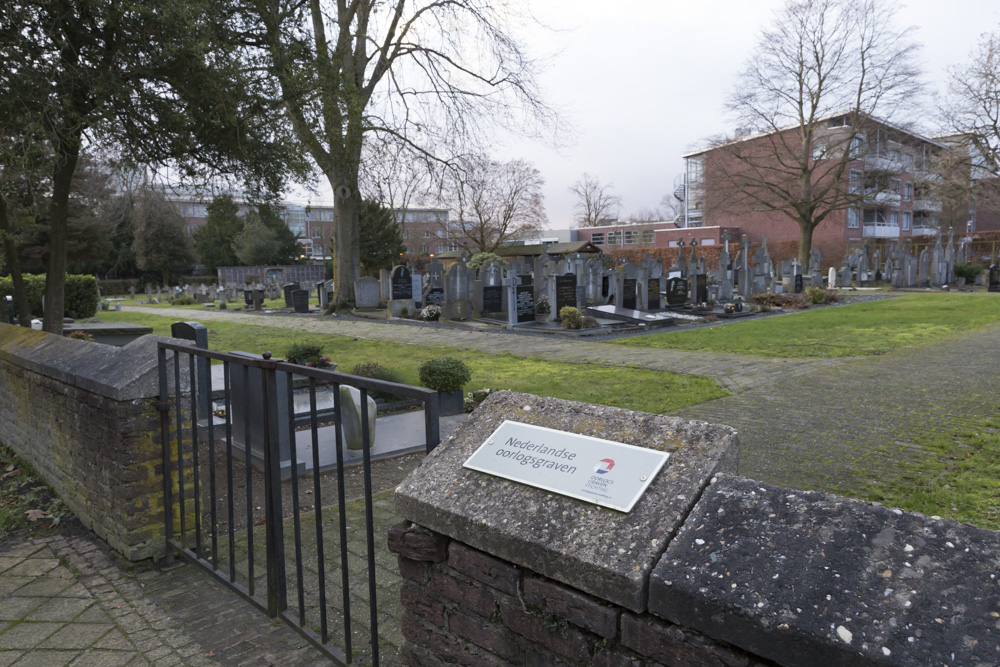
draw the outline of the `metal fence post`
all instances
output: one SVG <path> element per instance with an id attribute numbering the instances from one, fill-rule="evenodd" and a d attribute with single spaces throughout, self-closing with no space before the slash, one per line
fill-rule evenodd
<path id="1" fill-rule="evenodd" d="M 167 377 L 166 358 L 166 350 L 162 347 L 158 347 L 157 354 L 159 390 L 159 402 L 156 406 L 160 413 L 161 449 L 163 484 L 163 489 L 165 544 L 165 561 L 167 565 L 173 564 L 173 550 L 171 544 L 173 537 L 173 509 L 171 469 L 170 435 L 169 430 L 170 406 Z"/>
<path id="2" fill-rule="evenodd" d="M 262 373 L 262 386 L 264 429 L 264 481 L 265 503 L 265 530 L 268 614 L 273 618 L 287 609 L 287 597 L 281 501 L 281 468 L 277 411 L 278 395 L 276 377 L 276 362 L 271 360 L 271 353 L 266 350 L 263 354 Z"/>

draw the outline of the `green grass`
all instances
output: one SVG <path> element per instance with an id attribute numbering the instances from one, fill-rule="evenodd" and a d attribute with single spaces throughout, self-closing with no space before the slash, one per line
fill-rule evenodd
<path id="1" fill-rule="evenodd" d="M 978 293 L 911 294 L 889 299 L 808 310 L 782 316 L 685 331 L 670 332 L 614 341 L 618 345 L 792 358 L 882 355 L 904 347 L 925 344 L 961 334 L 1000 321 L 1000 294 Z"/>
<path id="2" fill-rule="evenodd" d="M 994 530 L 1000 529 L 1000 418 L 993 417 L 980 420 L 956 432 L 940 433 L 918 440 L 917 444 L 928 450 L 928 455 L 905 463 L 903 474 L 898 478 L 873 484 L 864 495 L 866 499 L 877 501 L 889 506 L 970 523 L 979 527 Z"/>
<path id="3" fill-rule="evenodd" d="M 463 360 L 472 369 L 472 381 L 465 387 L 466 391 L 482 388 L 507 389 L 539 395 L 620 407 L 649 413 L 671 413 L 683 407 L 729 394 L 710 378 L 684 376 L 654 370 L 556 362 L 502 355 L 489 355 L 475 351 L 380 342 L 335 335 L 306 334 L 283 328 L 214 321 L 205 324 L 209 329 L 209 348 L 221 352 L 240 351 L 259 353 L 269 349 L 276 357 L 282 357 L 293 344 L 317 345 L 344 372 L 349 372 L 358 362 L 373 361 L 400 374 L 404 383 L 419 385 L 418 369 L 421 363 L 431 359 L 449 356 Z M 176 318 L 123 311 L 100 313 L 100 320 L 111 322 L 126 321 L 153 327 L 154 334 L 168 336 L 170 325 Z"/>

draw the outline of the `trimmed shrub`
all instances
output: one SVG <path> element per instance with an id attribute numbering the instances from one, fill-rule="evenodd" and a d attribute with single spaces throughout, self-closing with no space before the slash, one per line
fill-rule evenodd
<path id="1" fill-rule="evenodd" d="M 595 318 L 591 316 L 583 316 L 582 329 L 588 329 L 599 328 L 600 326 L 599 322 Z"/>
<path id="2" fill-rule="evenodd" d="M 98 300 L 97 281 L 93 275 L 67 275 L 64 289 L 65 316 L 75 319 L 83 319 L 92 317 L 96 314 Z M 33 316 L 41 317 L 43 313 L 42 302 L 45 290 L 45 275 L 23 274 L 28 301 L 29 308 Z M 10 277 L 2 277 L 0 281 L 0 296 L 13 295 L 13 283 Z"/>
<path id="3" fill-rule="evenodd" d="M 430 360 L 420 366 L 419 373 L 421 385 L 432 390 L 446 393 L 461 390 L 463 386 L 471 380 L 471 371 L 465 363 L 459 360 L 448 357 Z"/>
<path id="4" fill-rule="evenodd" d="M 570 306 L 566 306 L 559 310 L 559 317 L 562 323 L 562 327 L 566 329 L 581 329 L 583 326 L 583 316 L 577 308 Z"/>
<path id="5" fill-rule="evenodd" d="M 182 295 L 174 298 L 170 303 L 175 306 L 183 306 L 196 305 L 198 302 L 192 297 L 186 295 Z"/>
<path id="6" fill-rule="evenodd" d="M 323 355 L 319 346 L 302 344 L 293 344 L 286 352 L 285 357 L 289 362 L 301 365 L 318 368 L 326 368 L 330 366 L 331 362 L 329 358 Z"/>
<path id="7" fill-rule="evenodd" d="M 977 263 L 956 262 L 954 266 L 956 277 L 961 277 L 965 278 L 967 284 L 973 284 L 975 281 L 977 276 L 985 270 L 984 265 Z"/>

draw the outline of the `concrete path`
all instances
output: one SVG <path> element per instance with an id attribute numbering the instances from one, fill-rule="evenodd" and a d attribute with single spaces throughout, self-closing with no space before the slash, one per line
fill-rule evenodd
<path id="1" fill-rule="evenodd" d="M 173 308 L 169 310 L 129 306 L 125 311 L 172 317 L 178 320 L 221 321 L 284 328 L 312 333 L 341 335 L 371 340 L 411 345 L 446 347 L 572 363 L 638 367 L 684 374 L 714 377 L 730 391 L 740 391 L 772 382 L 784 377 L 805 375 L 844 363 L 848 359 L 787 359 L 629 347 L 592 342 L 552 335 L 521 335 L 436 325 L 399 325 L 332 317 L 275 316 L 257 315 L 235 311 L 198 310 Z"/>

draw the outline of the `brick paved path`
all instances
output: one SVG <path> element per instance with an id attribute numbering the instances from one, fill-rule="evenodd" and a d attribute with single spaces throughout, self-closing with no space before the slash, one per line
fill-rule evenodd
<path id="1" fill-rule="evenodd" d="M 731 391 L 741 391 L 786 377 L 810 374 L 818 370 L 842 364 L 849 359 L 787 359 L 656 349 L 635 348 L 591 342 L 554 335 L 517 335 L 466 328 L 425 325 L 401 325 L 333 318 L 255 315 L 239 312 L 170 308 L 169 310 L 128 306 L 126 311 L 172 317 L 178 320 L 223 321 L 291 329 L 313 333 L 336 334 L 372 340 L 404 344 L 455 348 L 572 363 L 618 366 L 633 366 L 682 374 L 712 376 Z"/>

